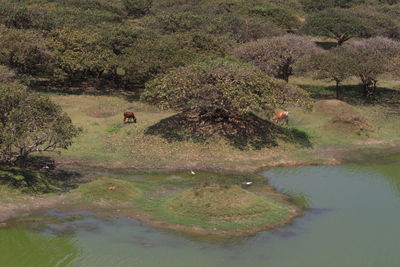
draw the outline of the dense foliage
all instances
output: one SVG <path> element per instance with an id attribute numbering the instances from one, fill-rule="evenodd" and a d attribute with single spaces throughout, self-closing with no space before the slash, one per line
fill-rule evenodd
<path id="1" fill-rule="evenodd" d="M 294 74 L 294 64 L 306 56 L 318 52 L 319 50 L 314 42 L 305 37 L 290 34 L 271 38 L 265 38 L 252 42 L 247 43 L 234 50 L 234 55 L 239 58 L 252 63 L 270 75 L 284 80 L 288 82 L 290 76 Z"/>
<path id="2" fill-rule="evenodd" d="M 240 64 L 234 61 L 227 59 L 225 60 L 219 60 L 183 67 L 171 72 L 164 76 L 157 78 L 146 84 L 146 90 L 142 96 L 143 100 L 150 103 L 155 104 L 164 109 L 171 108 L 186 112 L 195 112 L 203 115 L 210 114 L 226 114 L 231 115 L 244 114 L 264 110 L 272 110 L 277 107 L 284 107 L 290 103 L 299 105 L 306 104 L 307 100 L 307 95 L 301 89 L 270 77 L 266 75 L 256 68 L 249 65 Z"/>
<path id="3" fill-rule="evenodd" d="M 392 38 L 396 38 L 400 36 L 400 26 L 398 21 L 393 20 L 394 16 L 389 16 L 372 8 L 366 8 L 346 9 L 335 8 L 331 9 L 326 9 L 308 17 L 302 29 L 305 33 L 317 36 L 332 38 L 338 41 L 339 46 L 340 45 L 352 38 L 359 37 L 386 36 Z"/>
<path id="4" fill-rule="evenodd" d="M 162 107 L 199 114 L 207 113 L 208 119 L 221 111 L 228 117 L 241 117 L 263 109 L 268 111 L 307 99 L 303 91 L 276 78 L 289 82 L 291 76 L 307 72 L 313 73 L 315 78 L 335 80 L 337 88 L 344 79 L 355 76 L 360 79 L 366 96 L 372 94 L 382 74 L 390 72 L 395 74 L 399 64 L 393 59 L 398 57 L 396 39 L 400 38 L 400 3 L 396 0 L 237 0 L 232 1 L 222 0 L 158 0 L 0 0 L 0 88 L 19 88 L 15 93 L 28 94 L 30 89 L 67 90 L 74 88 L 85 90 L 132 90 L 139 95 L 146 86 L 142 99 Z M 317 45 L 332 47 L 332 38 L 344 48 L 323 52 Z M 57 107 L 55 112 L 66 125 L 70 125 Z M 21 82 L 31 87 L 24 93 L 16 82 Z M 70 137 L 55 146 L 68 147 Z M 63 134 L 74 136 L 74 129 L 68 132 L 65 128 Z M 8 147 L 8 153 L 15 155 L 17 149 Z M 235 56 L 237 61 L 223 60 L 228 56 Z M 52 104 L 45 101 L 34 103 L 39 110 L 42 103 Z M 25 103 L 22 108 L 36 108 Z"/>
<path id="5" fill-rule="evenodd" d="M 373 38 L 357 41 L 346 45 L 344 51 L 346 55 L 345 56 L 351 59 L 349 66 L 351 74 L 356 76 L 360 79 L 364 89 L 364 93 L 366 96 L 374 94 L 379 77 L 385 73 L 390 72 L 392 59 L 400 57 L 400 42 L 392 40 L 388 38 L 380 37 Z"/>
<path id="6" fill-rule="evenodd" d="M 63 112 L 60 107 L 50 101 L 48 97 L 30 92 L 23 86 L 15 84 L 0 84 L 0 162 L 5 163 L 14 163 L 25 158 L 31 153 L 39 151 L 52 151 L 58 148 L 66 148 L 71 144 L 71 140 L 78 135 L 79 129 L 72 125 L 70 118 Z"/>
<path id="7" fill-rule="evenodd" d="M 0 0 L 0 63 L 9 67 L 19 76 L 29 77 L 32 81 L 48 82 L 50 84 L 90 84 L 100 87 L 134 89 L 142 86 L 157 75 L 166 73 L 174 68 L 231 54 L 232 50 L 239 51 L 245 48 L 259 50 L 258 44 L 288 33 L 305 33 L 318 36 L 334 38 L 341 44 L 353 37 L 363 37 L 384 36 L 397 39 L 400 35 L 400 4 L 395 0 L 261 0 L 246 1 L 242 0 L 229 1 L 223 0 L 208 1 L 142 0 L 56 0 L 21 0 L 17 2 L 10 0 Z M 287 80 L 292 73 L 292 66 L 287 65 L 278 70 L 271 70 L 271 65 L 267 73 Z M 279 43 L 276 52 L 284 56 L 279 50 L 286 49 L 284 43 Z M 263 58 L 270 62 L 277 60 L 264 53 Z M 250 62 L 255 62 L 242 55 L 238 57 Z M 287 36 L 281 39 L 291 40 Z M 266 68 L 257 63 L 257 67 Z M 310 42 L 304 46 L 311 47 Z M 283 68 L 290 68 L 286 72 Z"/>
<path id="8" fill-rule="evenodd" d="M 314 78 L 319 79 L 327 79 L 335 82 L 336 86 L 336 98 L 340 100 L 340 90 L 339 85 L 341 83 L 352 75 L 352 69 L 351 67 L 353 63 L 352 59 L 347 55 L 342 47 L 334 48 L 333 49 L 312 55 L 311 57 L 301 63 L 299 67 L 304 72 L 311 72 Z"/>

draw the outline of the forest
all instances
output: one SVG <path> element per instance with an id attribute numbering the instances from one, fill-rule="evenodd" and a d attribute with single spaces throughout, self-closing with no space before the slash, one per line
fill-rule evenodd
<path id="1" fill-rule="evenodd" d="M 379 82 L 386 79 L 393 80 L 398 78 L 400 67 L 400 4 L 393 0 L 292 0 L 288 1 L 270 0 L 217 0 L 213 1 L 169 0 L 22 0 L 18 1 L 0 0 L 0 99 L 1 103 L 0 158 L 2 162 L 14 163 L 34 152 L 55 150 L 69 147 L 82 130 L 74 125 L 57 104 L 53 104 L 47 95 L 55 93 L 107 95 L 124 95 L 129 99 L 154 105 L 163 110 L 174 110 L 178 114 L 149 128 L 147 133 L 160 134 L 174 140 L 203 140 L 215 136 L 222 136 L 241 149 L 251 146 L 257 148 L 276 143 L 271 136 L 285 136 L 289 139 L 306 137 L 306 133 L 293 129 L 289 130 L 264 123 L 264 119 L 270 116 L 278 109 L 297 108 L 310 109 L 318 92 L 304 84 L 291 82 L 292 78 L 307 77 L 308 81 L 324 80 L 334 82 L 335 99 L 371 103 L 385 101 Z"/>

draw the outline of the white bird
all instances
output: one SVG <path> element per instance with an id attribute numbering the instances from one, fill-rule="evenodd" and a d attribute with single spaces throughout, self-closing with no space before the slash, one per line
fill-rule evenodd
<path id="1" fill-rule="evenodd" d="M 191 171 L 191 174 L 194 175 L 195 175 L 195 173 L 192 169 Z"/>
<path id="2" fill-rule="evenodd" d="M 49 169 L 50 167 L 46 165 L 41 168 L 45 169 Z"/>
<path id="3" fill-rule="evenodd" d="M 250 185 L 254 182 L 243 182 L 244 185 Z"/>

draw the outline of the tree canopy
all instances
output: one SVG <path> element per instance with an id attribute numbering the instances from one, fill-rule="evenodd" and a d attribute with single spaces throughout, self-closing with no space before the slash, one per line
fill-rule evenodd
<path id="1" fill-rule="evenodd" d="M 391 64 L 392 60 L 400 55 L 400 42 L 384 37 L 374 37 L 349 43 L 344 46 L 344 50 L 345 56 L 351 59 L 349 65 L 351 74 L 359 77 L 363 85 L 365 95 L 371 94 L 376 88 L 376 84 L 380 76 L 381 75 L 391 71 Z"/>
<path id="2" fill-rule="evenodd" d="M 239 63 L 228 59 L 220 59 L 179 68 L 165 75 L 154 79 L 146 84 L 146 89 L 142 96 L 142 100 L 156 105 L 164 109 L 172 108 L 184 112 L 211 113 L 222 112 L 228 114 L 243 114 L 263 110 L 272 110 L 278 107 L 284 107 L 290 104 L 305 105 L 308 99 L 307 94 L 299 88 L 268 76 L 253 66 Z"/>
<path id="3" fill-rule="evenodd" d="M 352 59 L 347 55 L 342 47 L 338 47 L 312 55 L 308 60 L 303 61 L 300 67 L 306 72 L 311 72 L 314 78 L 319 79 L 328 79 L 336 83 L 336 98 L 340 100 L 340 92 L 339 87 L 340 83 L 351 76 L 352 76 L 352 68 L 351 70 Z"/>
<path id="4" fill-rule="evenodd" d="M 303 26 L 302 31 L 308 34 L 330 38 L 337 40 L 339 46 L 352 38 L 357 37 L 366 38 L 376 36 L 384 36 L 394 38 L 400 36 L 400 27 L 398 22 L 393 19 L 393 16 L 389 16 L 375 8 L 365 7 L 361 7 L 353 9 L 333 8 L 323 10 L 307 17 L 305 24 Z"/>
<path id="5" fill-rule="evenodd" d="M 71 119 L 63 112 L 59 106 L 51 102 L 49 98 L 29 91 L 22 85 L 7 83 L 0 84 L 0 163 L 14 163 L 25 158 L 33 152 L 50 151 L 60 148 L 66 149 L 71 145 L 72 139 L 78 135 L 80 130 L 71 123 Z"/>
<path id="6" fill-rule="evenodd" d="M 294 74 L 294 64 L 300 59 L 308 55 L 318 52 L 320 50 L 312 41 L 305 37 L 291 34 L 269 38 L 264 38 L 251 42 L 245 44 L 235 49 L 233 53 L 237 58 L 250 62 L 268 74 L 281 79 L 288 81 L 290 76 Z"/>

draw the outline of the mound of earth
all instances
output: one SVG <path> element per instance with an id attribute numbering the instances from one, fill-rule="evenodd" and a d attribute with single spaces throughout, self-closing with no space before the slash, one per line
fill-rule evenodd
<path id="1" fill-rule="evenodd" d="M 226 140 L 232 145 L 240 149 L 246 149 L 250 148 L 259 149 L 266 147 L 272 147 L 278 144 L 278 138 L 290 142 L 296 142 L 300 144 L 306 143 L 303 139 L 299 140 L 298 135 L 294 135 L 290 130 L 275 124 L 267 120 L 264 120 L 253 114 L 244 115 L 224 114 L 212 114 L 202 115 L 194 113 L 180 113 L 162 120 L 156 124 L 151 126 L 146 130 L 145 134 L 154 135 L 158 135 L 170 141 L 176 141 L 191 140 L 197 142 L 204 142 L 212 138 L 221 138 Z"/>
<path id="2" fill-rule="evenodd" d="M 126 181 L 117 179 L 103 178 L 80 186 L 77 191 L 82 199 L 90 201 L 131 201 L 141 195 L 141 191 L 132 184 Z"/>
<path id="3" fill-rule="evenodd" d="M 266 200 L 236 185 L 227 186 L 219 185 L 210 185 L 191 189 L 184 192 L 167 202 L 166 205 L 168 211 L 173 214 L 187 217 L 202 218 L 209 221 L 218 222 L 224 221 L 227 222 L 240 222 L 253 220 L 274 213 L 274 205 Z"/>
<path id="4" fill-rule="evenodd" d="M 350 105 L 342 101 L 336 100 L 322 100 L 315 103 L 314 107 L 314 111 L 319 113 L 328 115 L 330 119 L 327 124 L 326 127 L 334 130 L 340 132 L 347 134 L 351 133 L 360 135 L 363 134 L 368 135 L 368 133 L 373 131 L 373 127 L 371 125 L 362 115 L 357 109 Z"/>
<path id="5" fill-rule="evenodd" d="M 314 112 L 325 114 L 331 116 L 335 116 L 348 114 L 352 114 L 359 117 L 361 116 L 360 112 L 357 109 L 350 105 L 345 102 L 338 100 L 334 99 L 332 100 L 323 100 L 317 101 L 314 105 Z"/>

